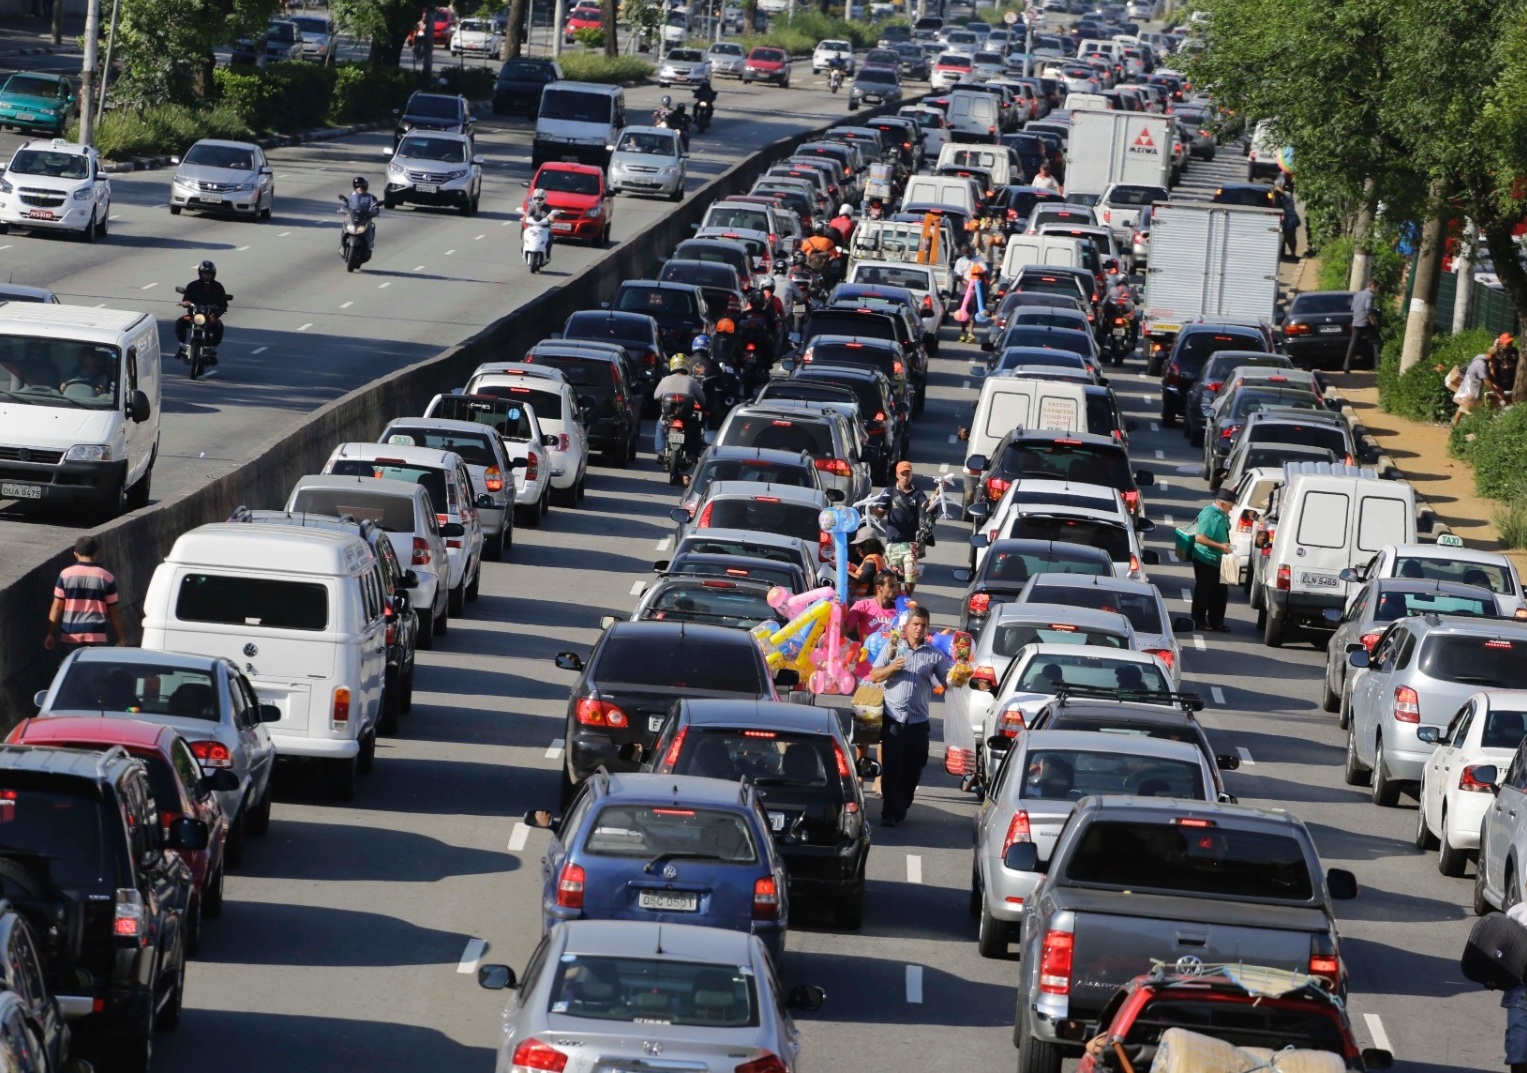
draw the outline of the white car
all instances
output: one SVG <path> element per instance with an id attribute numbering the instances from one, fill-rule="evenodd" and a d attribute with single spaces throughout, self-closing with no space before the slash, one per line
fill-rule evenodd
<path id="1" fill-rule="evenodd" d="M 1245 471 L 1236 490 L 1236 501 L 1230 513 L 1230 530 L 1231 556 L 1237 562 L 1242 586 L 1248 589 L 1251 578 L 1251 562 L 1254 551 L 1254 539 L 1257 521 L 1266 514 L 1272 492 L 1284 482 L 1284 470 L 1267 467 Z"/>
<path id="2" fill-rule="evenodd" d="M 844 73 L 851 76 L 855 70 L 855 60 L 852 42 L 844 40 L 827 39 L 819 42 L 812 54 L 812 74 L 821 74 L 828 68 L 829 62 L 835 58 L 844 61 Z"/>
<path id="3" fill-rule="evenodd" d="M 1527 691 L 1491 691 L 1475 693 L 1452 717 L 1445 728 L 1421 727 L 1417 736 L 1421 742 L 1434 742 L 1437 747 L 1425 764 L 1421 778 L 1416 843 L 1423 851 L 1437 845 L 1439 871 L 1446 876 L 1463 877 L 1468 857 L 1479 848 L 1481 826 L 1486 810 L 1496 802 L 1491 785 L 1500 782 L 1527 730 Z M 1494 776 L 1480 768 L 1493 768 Z"/>
<path id="4" fill-rule="evenodd" d="M 1524 600 L 1521 580 L 1512 561 L 1502 554 L 1457 546 L 1415 543 L 1396 545 L 1386 545 L 1358 572 L 1363 580 L 1394 577 L 1449 581 L 1486 588 L 1494 594 L 1499 612 L 1503 617 L 1527 618 L 1527 604 Z"/>
<path id="5" fill-rule="evenodd" d="M 1009 487 L 988 521 L 977 521 L 978 528 L 970 540 L 974 551 L 972 569 L 979 568 L 991 543 L 1000 539 L 1051 539 L 1103 548 L 1110 555 L 1117 577 L 1134 580 L 1146 580 L 1145 565 L 1154 565 L 1158 558 L 1155 552 L 1143 549 L 1134 521 L 1117 490 L 1102 486 L 1073 484 L 1067 487 L 1065 482 L 1022 480 Z M 1113 497 L 1111 502 L 1104 497 L 1104 492 Z"/>
<path id="6" fill-rule="evenodd" d="M 584 405 L 561 369 L 549 366 L 523 363 L 493 363 L 479 366 L 466 386 L 466 394 L 491 395 L 529 401 L 544 434 L 556 437 L 556 444 L 546 444 L 551 460 L 552 488 L 565 505 L 572 506 L 584 496 L 589 454 L 588 432 Z"/>
<path id="7" fill-rule="evenodd" d="M 423 418 L 398 418 L 389 423 L 379 437 L 379 442 L 452 451 L 461 456 L 470 478 L 484 536 L 484 558 L 495 561 L 501 560 L 506 545 L 513 544 L 513 519 L 509 511 L 513 478 L 506 450 L 491 426 L 457 417 L 441 417 L 438 405 L 443 397 L 437 395 L 426 410 Z"/>
<path id="8" fill-rule="evenodd" d="M 939 329 L 943 322 L 945 310 L 935 273 L 931 266 L 895 261 L 862 260 L 853 262 L 846 282 L 850 283 L 903 288 L 911 292 L 918 303 L 925 343 L 930 354 L 937 354 L 939 349 Z"/>
<path id="9" fill-rule="evenodd" d="M 741 79 L 745 62 L 745 53 L 741 46 L 733 42 L 715 42 L 706 51 L 706 56 L 711 65 L 713 75 Z M 739 10 L 738 20 L 740 23 L 741 16 Z"/>
<path id="10" fill-rule="evenodd" d="M 708 84 L 712 80 L 713 68 L 707 53 L 697 48 L 676 48 L 669 50 L 659 68 L 657 76 L 660 87 L 665 88 L 673 84 L 684 85 Z"/>
<path id="11" fill-rule="evenodd" d="M 296 24 L 301 34 L 302 46 L 301 57 L 324 63 L 332 62 L 337 56 L 337 36 L 332 18 L 322 14 L 294 14 L 289 20 Z"/>
<path id="12" fill-rule="evenodd" d="M 106 235 L 111 209 L 111 185 L 95 149 L 60 139 L 27 141 L 19 147 L 0 178 L 0 235 L 15 227 L 43 230 L 76 231 L 87 242 Z"/>
<path id="13" fill-rule="evenodd" d="M 452 55 L 459 56 L 471 54 L 497 57 L 503 38 L 491 20 L 479 18 L 467 18 L 460 21 L 453 33 L 450 42 L 450 51 Z"/>

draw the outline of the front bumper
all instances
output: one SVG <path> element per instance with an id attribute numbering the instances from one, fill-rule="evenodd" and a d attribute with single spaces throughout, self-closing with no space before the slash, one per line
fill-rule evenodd
<path id="1" fill-rule="evenodd" d="M 17 126 L 26 129 L 51 132 L 62 136 L 68 117 L 56 115 L 49 115 L 36 111 L 32 111 L 22 108 L 0 108 L 0 125 L 9 126 Z"/>
<path id="2" fill-rule="evenodd" d="M 66 194 L 62 204 L 45 207 L 35 207 L 24 204 L 19 194 L 0 195 L 0 222 L 12 226 L 41 229 L 83 231 L 89 226 L 95 207 L 93 200 L 79 201 Z"/>
<path id="3" fill-rule="evenodd" d="M 766 71 L 754 68 L 744 68 L 743 81 L 762 81 L 781 84 L 789 77 L 785 70 Z"/>
<path id="4" fill-rule="evenodd" d="M 434 190 L 425 189 L 419 184 L 389 180 L 385 188 L 385 198 L 395 203 L 442 207 L 455 207 L 469 203 L 471 198 L 470 179 L 462 179 L 440 184 L 422 184 L 423 187 L 434 185 Z"/>
<path id="5" fill-rule="evenodd" d="M 173 184 L 170 204 L 174 207 L 209 213 L 253 214 L 258 211 L 260 198 L 259 190 L 211 192 Z"/>
<path id="6" fill-rule="evenodd" d="M 684 180 L 684 173 L 676 168 L 671 173 L 665 174 L 661 170 L 647 171 L 636 171 L 630 168 L 624 168 L 617 170 L 612 170 L 609 177 L 611 189 L 620 192 L 630 192 L 646 194 L 659 194 L 671 196 L 674 192 L 683 188 Z"/>
<path id="7" fill-rule="evenodd" d="M 0 498 L 61 504 L 89 503 L 98 501 L 108 495 L 114 496 L 126 478 L 128 465 L 126 460 L 104 463 L 63 461 L 50 465 L 42 463 L 0 460 Z"/>
<path id="8" fill-rule="evenodd" d="M 552 227 L 554 239 L 558 238 L 582 241 L 598 241 L 602 236 L 606 221 L 604 215 L 594 218 L 583 216 L 571 219 L 563 217 L 562 213 L 567 210 L 558 210 L 554 216 Z"/>

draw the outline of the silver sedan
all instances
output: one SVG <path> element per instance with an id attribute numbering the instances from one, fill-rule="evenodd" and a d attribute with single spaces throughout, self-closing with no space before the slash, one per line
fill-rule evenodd
<path id="1" fill-rule="evenodd" d="M 741 79 L 745 63 L 745 52 L 741 46 L 732 42 L 719 42 L 712 45 L 706 52 L 706 56 L 712 67 L 712 75 Z"/>
<path id="2" fill-rule="evenodd" d="M 257 219 L 268 219 L 273 211 L 275 183 L 272 170 L 260 147 L 251 143 L 203 139 L 196 143 L 180 158 L 172 158 L 177 167 L 172 179 L 169 208 L 172 215 L 178 215 L 184 210 L 252 216 Z"/>

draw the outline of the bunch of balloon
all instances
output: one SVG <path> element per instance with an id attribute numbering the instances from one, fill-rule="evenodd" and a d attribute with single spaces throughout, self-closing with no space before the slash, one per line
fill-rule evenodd
<path id="1" fill-rule="evenodd" d="M 862 519 L 858 511 L 851 507 L 830 507 L 819 514 L 819 529 L 831 539 L 834 551 L 835 583 L 823 643 L 818 646 L 813 661 L 816 667 L 808 679 L 808 688 L 816 695 L 853 695 L 858 679 L 854 669 L 858 661 L 858 646 L 844 641 L 843 622 L 848 600 L 848 541 L 862 526 Z"/>
<path id="2" fill-rule="evenodd" d="M 835 591 L 830 585 L 796 595 L 781 587 L 773 587 L 766 596 L 767 602 L 787 620 L 782 625 L 772 620 L 760 624 L 750 631 L 764 652 L 767 665 L 772 673 L 785 668 L 795 670 L 803 680 L 813 672 L 814 665 L 810 657 L 826 631 Z"/>

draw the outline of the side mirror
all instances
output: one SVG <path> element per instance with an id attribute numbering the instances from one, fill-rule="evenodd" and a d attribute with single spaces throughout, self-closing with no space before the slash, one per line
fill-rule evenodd
<path id="1" fill-rule="evenodd" d="M 991 514 L 991 508 L 988 502 L 982 500 L 978 500 L 969 507 L 966 512 L 968 517 L 973 520 L 985 520 Z"/>
<path id="2" fill-rule="evenodd" d="M 653 563 L 653 572 L 657 574 L 665 573 L 670 568 L 671 560 L 660 560 Z"/>
<path id="3" fill-rule="evenodd" d="M 1151 519 L 1147 517 L 1140 517 L 1134 521 L 1134 527 L 1137 532 L 1152 532 L 1156 527 L 1156 523 Z"/>
<path id="4" fill-rule="evenodd" d="M 645 753 L 645 747 L 639 742 L 630 742 L 620 746 L 617 750 L 617 755 L 620 760 L 627 763 L 638 764 L 643 760 Z"/>
<path id="5" fill-rule="evenodd" d="M 879 762 L 869 757 L 864 757 L 856 764 L 858 776 L 863 779 L 872 779 L 881 775 L 882 767 Z"/>
<path id="6" fill-rule="evenodd" d="M 404 571 L 403 580 L 404 584 L 409 588 L 416 588 L 421 583 L 417 573 L 412 568 Z"/>
<path id="7" fill-rule="evenodd" d="M 561 652 L 554 657 L 554 664 L 559 669 L 567 671 L 580 672 L 584 670 L 584 664 L 582 658 L 573 652 Z"/>
<path id="8" fill-rule="evenodd" d="M 1141 562 L 1145 565 L 1154 566 L 1160 565 L 1161 560 L 1159 552 L 1153 549 L 1143 549 L 1140 554 L 1141 558 Z"/>
<path id="9" fill-rule="evenodd" d="M 799 672 L 790 668 L 782 668 L 774 674 L 774 682 L 777 687 L 790 688 L 798 686 L 800 682 Z"/>
<path id="10" fill-rule="evenodd" d="M 281 710 L 276 706 L 272 704 L 260 704 L 258 710 L 261 722 L 277 722 L 281 720 L 282 716 Z"/>
<path id="11" fill-rule="evenodd" d="M 129 409 L 129 417 L 136 423 L 145 423 L 151 415 L 151 406 L 147 395 L 141 391 L 136 390 L 131 394 Z"/>
<path id="12" fill-rule="evenodd" d="M 1416 737 L 1418 741 L 1425 744 L 1436 745 L 1440 740 L 1442 728 L 1434 726 L 1422 726 L 1417 729 L 1416 733 Z"/>
<path id="13" fill-rule="evenodd" d="M 984 472 L 988 466 L 988 461 L 987 456 L 980 454 L 971 454 L 965 461 L 966 470 L 972 473 L 977 473 Z"/>
<path id="14" fill-rule="evenodd" d="M 475 166 L 481 167 L 485 166 L 485 162 L 483 158 L 473 157 L 471 163 Z"/>
<path id="15" fill-rule="evenodd" d="M 556 830 L 560 823 L 561 817 L 547 810 L 528 810 L 523 817 L 523 822 L 527 827 L 548 830 Z"/>
<path id="16" fill-rule="evenodd" d="M 520 181 L 521 188 L 529 188 L 530 184 L 528 180 Z"/>
<path id="17" fill-rule="evenodd" d="M 457 522 L 453 522 L 440 526 L 439 532 L 442 537 L 447 538 L 463 538 L 466 533 L 465 524 Z"/>
<path id="18" fill-rule="evenodd" d="M 559 445 L 560 439 L 559 435 L 546 433 L 541 436 L 541 445 L 548 447 L 555 447 Z"/>
<path id="19" fill-rule="evenodd" d="M 1474 768 L 1473 776 L 1476 781 L 1490 786 L 1492 793 L 1498 789 L 1499 777 L 1498 767 L 1494 765 L 1479 765 Z"/>
<path id="20" fill-rule="evenodd" d="M 1351 667 L 1355 669 L 1366 669 L 1370 667 L 1370 654 L 1360 646 L 1358 650 L 1350 651 L 1348 655 L 1348 662 Z"/>
<path id="21" fill-rule="evenodd" d="M 1171 624 L 1174 632 L 1192 632 L 1194 628 L 1194 622 L 1190 616 L 1182 615 L 1172 617 Z"/>
<path id="22" fill-rule="evenodd" d="M 1218 754 L 1215 758 L 1217 769 L 1231 771 L 1238 770 L 1241 765 L 1241 760 L 1239 756 L 1235 754 Z"/>
<path id="23" fill-rule="evenodd" d="M 1393 1064 L 1393 1056 L 1390 1051 L 1374 1047 L 1361 1050 L 1361 1057 L 1366 1069 L 1372 1071 L 1381 1071 L 1390 1069 Z"/>
<path id="24" fill-rule="evenodd" d="M 479 967 L 477 976 L 479 987 L 490 990 L 517 989 L 518 983 L 515 973 L 509 966 L 500 964 L 487 964 Z"/>
<path id="25" fill-rule="evenodd" d="M 833 503 L 842 503 L 846 501 L 846 495 L 842 489 L 836 488 L 830 488 L 825 491 L 826 498 Z"/>
<path id="26" fill-rule="evenodd" d="M 180 817 L 170 825 L 166 844 L 168 848 L 193 851 L 206 849 L 209 844 L 209 832 L 206 822 L 190 817 Z"/>
<path id="27" fill-rule="evenodd" d="M 491 494 L 484 493 L 477 496 L 475 501 L 476 505 L 479 509 L 490 509 L 495 508 L 496 504 Z"/>
<path id="28" fill-rule="evenodd" d="M 1013 740 L 1002 734 L 996 734 L 987 738 L 985 743 L 988 750 L 997 753 L 1001 753 L 1009 751 L 1013 744 Z"/>
<path id="29" fill-rule="evenodd" d="M 182 163 L 182 157 L 178 156 L 170 156 L 170 163 L 177 166 Z"/>
<path id="30" fill-rule="evenodd" d="M 601 630 L 607 630 L 619 620 L 614 616 L 601 616 L 600 625 Z"/>
<path id="31" fill-rule="evenodd" d="M 820 1009 L 825 1002 L 826 994 L 821 987 L 813 985 L 798 985 L 790 989 L 786 997 L 786 1005 L 789 1009 L 807 1012 L 813 1012 Z"/>
<path id="32" fill-rule="evenodd" d="M 1334 900 L 1350 900 L 1357 897 L 1359 888 L 1354 873 L 1344 869 L 1333 868 L 1327 870 L 1326 878 L 1329 895 Z"/>
<path id="33" fill-rule="evenodd" d="M 973 576 L 973 571 L 963 568 L 957 568 L 952 571 L 953 578 L 959 582 L 968 584 L 971 580 Z"/>
<path id="34" fill-rule="evenodd" d="M 591 410 L 597 407 L 597 401 L 591 394 L 585 394 L 578 397 L 578 401 L 581 408 Z"/>
<path id="35" fill-rule="evenodd" d="M 528 468 L 528 459 L 512 459 L 509 463 L 509 469 L 512 470 Z"/>
<path id="36" fill-rule="evenodd" d="M 986 533 L 977 533 L 970 538 L 970 544 L 973 548 L 980 549 L 984 549 L 989 545 L 990 541 Z"/>
<path id="37" fill-rule="evenodd" d="M 1154 485 L 1154 477 L 1151 472 L 1142 470 L 1135 473 L 1135 481 L 1139 486 L 1146 487 Z"/>
<path id="38" fill-rule="evenodd" d="M 1038 845 L 1032 842 L 1013 842 L 1003 856 L 1003 867 L 1015 871 L 1030 872 L 1038 871 Z"/>
<path id="39" fill-rule="evenodd" d="M 678 524 L 682 525 L 686 525 L 692 520 L 689 512 L 685 507 L 676 507 L 669 510 L 669 515 L 672 520 Z"/>
<path id="40" fill-rule="evenodd" d="M 238 776 L 229 769 L 217 769 L 202 776 L 198 781 L 197 788 L 203 794 L 214 792 L 232 792 L 240 789 L 240 782 Z"/>
<path id="41" fill-rule="evenodd" d="M 1354 582 L 1359 580 L 1357 573 L 1351 567 L 1341 569 L 1338 574 L 1338 578 L 1344 582 Z"/>
<path id="42" fill-rule="evenodd" d="M 381 150 L 381 156 L 384 158 L 391 158 L 395 152 L 394 148 L 384 146 Z"/>

